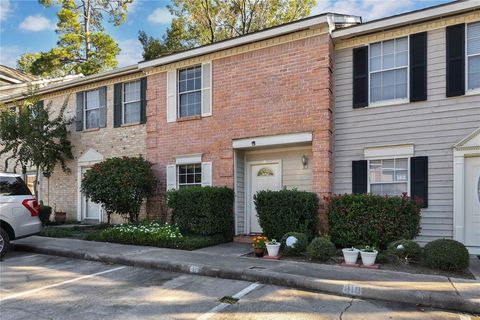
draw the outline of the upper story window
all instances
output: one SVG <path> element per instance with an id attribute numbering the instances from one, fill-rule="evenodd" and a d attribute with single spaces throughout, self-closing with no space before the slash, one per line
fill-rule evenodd
<path id="1" fill-rule="evenodd" d="M 467 89 L 469 90 L 480 89 L 480 21 L 475 23 L 467 24 L 466 37 L 466 46 L 467 84 Z"/>
<path id="2" fill-rule="evenodd" d="M 178 70 L 178 117 L 184 117 L 201 115 L 202 111 L 202 66 L 200 65 Z"/>
<path id="3" fill-rule="evenodd" d="M 140 123 L 141 103 L 141 84 L 140 80 L 131 82 L 125 83 L 124 84 L 123 111 L 123 124 L 135 123 Z"/>
<path id="4" fill-rule="evenodd" d="M 398 100 L 407 99 L 408 95 L 408 67 L 409 63 L 408 54 L 408 37 L 403 37 L 395 39 L 371 44 L 369 51 L 370 101 L 372 103 L 390 100 Z"/>
<path id="5" fill-rule="evenodd" d="M 98 88 L 97 90 L 88 91 L 85 95 L 85 129 L 98 128 L 100 127 L 99 116 L 100 118 L 100 96 Z"/>
<path id="6" fill-rule="evenodd" d="M 369 192 L 374 194 L 399 196 L 403 193 L 408 193 L 409 173 L 408 162 L 409 158 L 395 158 L 391 159 L 369 160 L 369 175 L 368 179 L 369 183 Z"/>

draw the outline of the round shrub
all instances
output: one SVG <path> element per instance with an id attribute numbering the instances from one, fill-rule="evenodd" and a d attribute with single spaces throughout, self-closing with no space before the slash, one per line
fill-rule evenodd
<path id="1" fill-rule="evenodd" d="M 268 191 L 260 191 L 254 195 L 254 201 L 260 225 L 265 235 L 270 239 L 280 239 L 286 232 L 298 232 L 306 234 L 309 240 L 313 238 L 316 230 L 318 217 L 318 198 L 315 193 L 296 190 L 290 190 Z"/>
<path id="2" fill-rule="evenodd" d="M 307 248 L 307 254 L 310 258 L 315 260 L 326 261 L 335 254 L 336 249 L 334 244 L 330 240 L 318 237 L 313 239 Z"/>
<path id="3" fill-rule="evenodd" d="M 408 263 L 413 262 L 419 262 L 422 251 L 421 248 L 415 241 L 402 239 L 403 240 L 398 240 L 390 243 L 388 247 L 388 251 L 389 255 L 396 257 L 399 261 L 403 261 Z"/>
<path id="4" fill-rule="evenodd" d="M 417 236 L 420 230 L 420 208 L 417 202 L 405 196 L 381 196 L 369 194 L 347 194 L 343 195 L 337 195 L 328 199 L 328 208 L 329 234 L 332 241 L 338 247 L 346 248 L 354 246 L 360 243 L 383 249 L 387 248 L 388 244 L 399 239 L 412 239 Z"/>
<path id="5" fill-rule="evenodd" d="M 296 232 L 289 232 L 284 235 L 283 236 L 281 240 L 281 246 L 285 255 L 299 255 L 305 251 L 308 244 L 307 236 L 305 234 Z M 286 241 L 288 237 L 290 237 L 291 236 L 296 237 L 297 241 L 292 247 L 286 246 Z"/>
<path id="6" fill-rule="evenodd" d="M 425 247 L 425 261 L 427 265 L 433 268 L 450 271 L 461 271 L 465 269 L 469 266 L 469 255 L 468 251 L 463 244 L 457 241 L 449 239 L 439 239 L 428 243 Z"/>

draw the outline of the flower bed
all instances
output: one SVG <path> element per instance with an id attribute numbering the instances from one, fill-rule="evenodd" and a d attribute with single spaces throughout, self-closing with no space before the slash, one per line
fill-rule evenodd
<path id="1" fill-rule="evenodd" d="M 186 235 L 182 234 L 177 226 L 151 221 L 146 221 L 141 223 L 135 224 L 128 223 L 120 225 L 111 226 L 101 225 L 81 227 L 63 228 L 48 227 L 44 228 L 41 234 L 42 236 L 62 238 L 72 238 L 95 241 L 120 243 L 124 244 L 139 245 L 189 250 L 193 250 L 231 241 L 227 236 L 220 234 L 207 236 L 193 235 Z"/>

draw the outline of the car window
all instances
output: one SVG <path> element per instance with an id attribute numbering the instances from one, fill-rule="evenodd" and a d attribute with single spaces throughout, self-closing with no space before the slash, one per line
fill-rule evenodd
<path id="1" fill-rule="evenodd" d="M 24 182 L 20 177 L 0 177 L 0 195 L 4 196 L 27 195 L 31 195 L 30 191 Z"/>

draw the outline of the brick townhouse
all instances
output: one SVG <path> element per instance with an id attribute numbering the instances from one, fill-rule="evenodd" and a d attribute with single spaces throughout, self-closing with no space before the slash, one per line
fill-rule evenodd
<path id="1" fill-rule="evenodd" d="M 368 192 L 382 194 L 406 194 L 423 198 L 421 243 L 440 237 L 454 238 L 467 244 L 474 253 L 480 246 L 480 235 L 474 232 L 480 207 L 480 171 L 477 167 L 480 145 L 479 67 L 480 3 L 473 1 L 459 1 L 365 23 L 359 17 L 327 13 L 235 38 L 104 73 L 43 88 L 39 91 L 46 103 L 53 99 L 57 108 L 67 95 L 71 112 L 78 120 L 70 130 L 76 158 L 69 165 L 73 172 L 69 176 L 57 170 L 51 178 L 40 181 L 43 199 L 58 210 L 67 211 L 69 217 L 95 222 L 103 220 L 102 209 L 84 198 L 79 190 L 81 174 L 96 162 L 112 156 L 143 155 L 151 162 L 158 182 L 154 195 L 147 200 L 146 213 L 151 218 L 168 218 L 163 197 L 168 189 L 196 186 L 227 186 L 235 189 L 235 235 L 261 232 L 252 198 L 258 190 L 290 188 L 315 192 L 321 198 L 332 193 Z M 9 103 L 22 97 L 14 96 L 1 101 Z"/>

